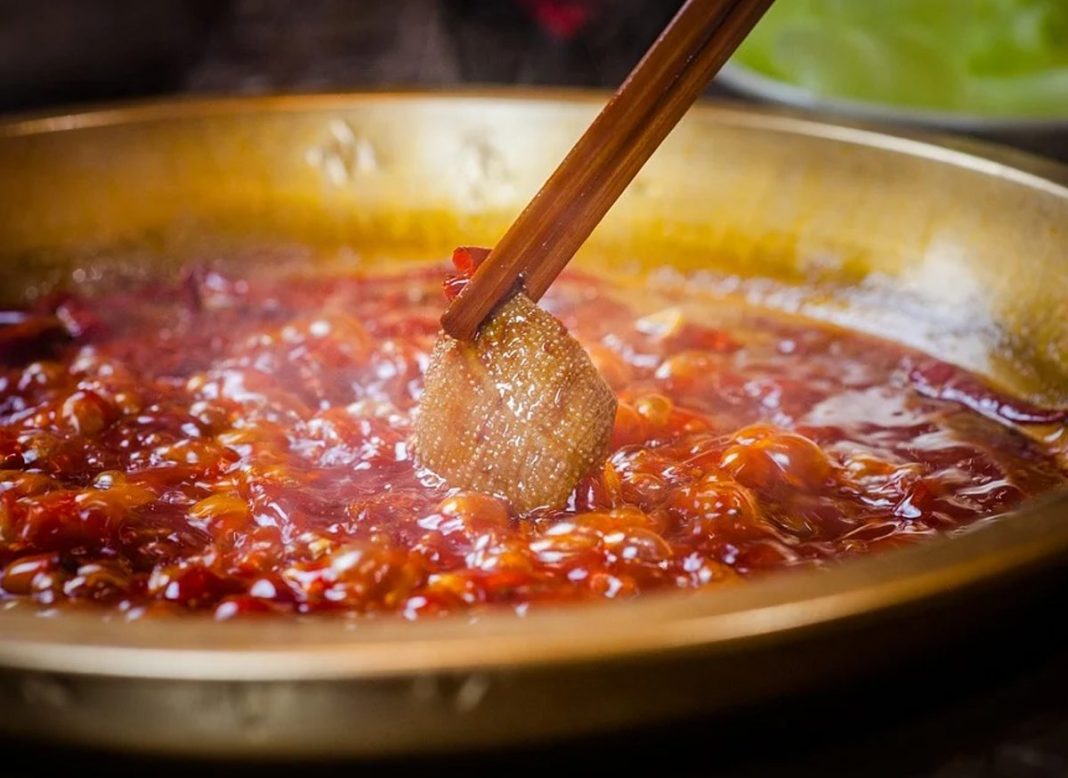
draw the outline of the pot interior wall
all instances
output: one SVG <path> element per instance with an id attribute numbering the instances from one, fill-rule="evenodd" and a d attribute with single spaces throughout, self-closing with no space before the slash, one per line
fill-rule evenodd
<path id="1" fill-rule="evenodd" d="M 161 105 L 10 124 L 0 130 L 0 260 L 5 268 L 1 292 L 8 300 L 31 297 L 46 286 L 100 275 L 166 270 L 187 258 L 257 257 L 262 247 L 308 249 L 320 260 L 373 265 L 444 257 L 455 244 L 491 244 L 593 117 L 599 100 L 523 98 L 500 96 L 375 96 L 296 98 Z M 989 376 L 1017 392 L 1050 405 L 1068 403 L 1068 237 L 1068 189 L 1062 168 L 1035 166 L 1039 176 L 938 146 L 764 114 L 707 106 L 695 110 L 660 150 L 582 252 L 585 266 L 637 274 L 668 265 L 689 273 L 731 275 L 742 291 L 765 301 L 903 340 Z"/>

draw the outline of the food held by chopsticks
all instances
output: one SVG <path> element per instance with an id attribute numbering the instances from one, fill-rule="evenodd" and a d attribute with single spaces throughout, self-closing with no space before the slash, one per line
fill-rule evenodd
<path id="1" fill-rule="evenodd" d="M 456 486 L 493 492 L 506 497 L 520 510 L 562 503 L 586 470 L 603 458 L 616 408 L 610 391 L 580 346 L 553 317 L 535 304 L 770 4 L 772 0 L 687 0 L 632 73 L 493 249 L 474 256 L 462 248 L 454 258 L 470 278 L 441 319 L 444 329 L 430 362 L 414 443 L 422 462 Z"/>
<path id="2" fill-rule="evenodd" d="M 460 341 L 443 334 L 438 338 L 425 379 L 425 391 L 413 443 L 422 462 L 452 483 L 506 497 L 519 512 L 543 506 L 560 507 L 580 477 L 605 456 L 615 414 L 617 399 L 580 345 L 553 316 L 519 292 L 492 314 L 473 342 Z M 473 269 L 472 251 L 458 248 L 454 258 L 460 270 Z"/>

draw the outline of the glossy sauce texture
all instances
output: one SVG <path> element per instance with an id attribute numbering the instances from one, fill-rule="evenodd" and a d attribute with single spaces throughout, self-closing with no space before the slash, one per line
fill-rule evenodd
<path id="1" fill-rule="evenodd" d="M 609 459 L 580 482 L 564 510 L 518 514 L 492 495 L 457 492 L 414 463 L 408 444 L 425 366 L 444 304 L 439 267 L 389 277 L 323 276 L 244 277 L 199 268 L 174 285 L 161 284 L 89 298 L 55 297 L 28 311 L 0 311 L 0 601 L 51 607 L 93 604 L 125 617 L 203 611 L 222 619 L 250 614 L 336 612 L 348 614 L 398 613 L 411 618 L 503 605 L 523 612 L 532 605 L 728 585 L 758 574 L 901 546 L 1009 509 L 1065 480 L 1051 454 L 1008 424 L 1064 425 L 1064 416 L 996 395 L 958 369 L 887 342 L 697 293 L 652 293 L 574 274 L 564 276 L 543 303 L 581 340 L 620 399 Z"/>

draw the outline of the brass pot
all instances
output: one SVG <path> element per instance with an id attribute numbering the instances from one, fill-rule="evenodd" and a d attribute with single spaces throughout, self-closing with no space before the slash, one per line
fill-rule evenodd
<path id="1" fill-rule="evenodd" d="M 301 619 L 219 624 L 200 618 L 138 624 L 78 612 L 45 619 L 19 608 L 0 613 L 0 731 L 121 749 L 240 756 L 375 754 L 523 741 L 629 725 L 747 702 L 875 666 L 989 617 L 1068 553 L 1068 497 L 1057 493 L 949 538 L 817 571 L 794 572 L 704 594 L 662 594 L 627 603 L 568 607 L 523 618 L 508 615 L 418 623 Z M 323 261 L 372 264 L 442 257 L 457 243 L 492 243 L 596 112 L 605 95 L 500 92 L 450 95 L 384 94 L 174 102 L 11 122 L 0 127 L 0 255 L 7 298 L 31 297 L 47 285 L 171 269 L 182 257 L 242 253 L 265 245 L 314 247 Z M 1068 404 L 1068 170 L 1047 162 L 989 147 L 901 138 L 764 111 L 704 105 L 687 117 L 583 250 L 583 263 L 637 272 L 666 263 L 689 273 L 707 269 L 777 279 L 781 291 L 766 302 L 891 336 L 984 374 L 1023 396 L 1048 404 Z"/>

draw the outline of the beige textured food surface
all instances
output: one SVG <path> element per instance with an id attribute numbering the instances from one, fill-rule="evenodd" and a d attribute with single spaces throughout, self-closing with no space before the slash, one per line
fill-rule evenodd
<path id="1" fill-rule="evenodd" d="M 473 343 L 460 342 L 444 334 L 440 335 L 428 368 L 413 443 L 420 462 L 456 486 L 506 497 L 517 511 L 563 504 L 579 479 L 604 457 L 609 440 L 616 408 L 615 396 L 578 342 L 569 334 L 560 322 L 520 293 L 501 306 L 486 322 Z"/>

